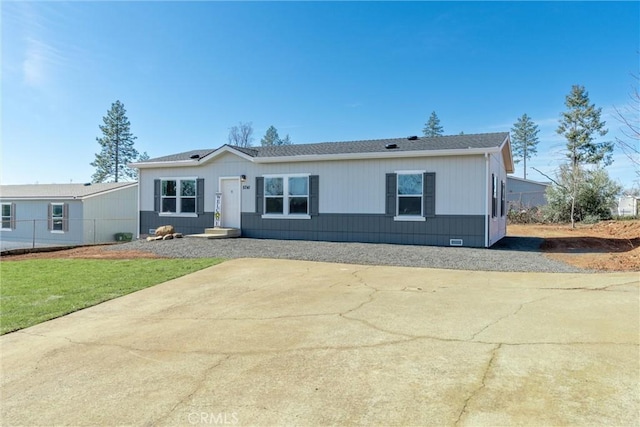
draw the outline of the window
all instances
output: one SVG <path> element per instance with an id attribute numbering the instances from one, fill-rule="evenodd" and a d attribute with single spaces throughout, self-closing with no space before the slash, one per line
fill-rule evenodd
<path id="1" fill-rule="evenodd" d="M 397 178 L 397 216 L 422 216 L 423 200 L 423 172 L 419 173 L 398 173 Z"/>
<path id="2" fill-rule="evenodd" d="M 48 207 L 48 229 L 53 232 L 63 232 L 68 231 L 68 204 L 64 203 L 51 203 Z"/>
<path id="3" fill-rule="evenodd" d="M 166 179 L 161 181 L 161 213 L 196 213 L 196 179 Z"/>
<path id="4" fill-rule="evenodd" d="M 494 173 L 493 175 L 492 173 L 492 217 L 496 218 L 497 214 L 497 178 Z"/>
<path id="5" fill-rule="evenodd" d="M 290 176 L 264 177 L 264 211 L 265 215 L 288 215 L 292 216 L 299 215 L 307 217 L 309 214 L 309 175 L 301 176 Z"/>
<path id="6" fill-rule="evenodd" d="M 15 205 L 11 203 L 1 203 L 1 230 L 10 230 L 15 229 Z"/>
<path id="7" fill-rule="evenodd" d="M 505 181 L 501 181 L 501 217 L 504 217 L 506 212 L 506 188 Z"/>

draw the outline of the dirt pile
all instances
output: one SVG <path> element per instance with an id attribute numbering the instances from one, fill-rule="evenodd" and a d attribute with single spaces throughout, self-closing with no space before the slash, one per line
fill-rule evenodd
<path id="1" fill-rule="evenodd" d="M 640 220 L 628 220 L 624 221 L 605 221 L 591 225 L 579 224 L 574 230 L 568 225 L 546 225 L 528 224 L 524 225 L 516 224 L 508 226 L 508 235 L 515 236 L 523 236 L 540 237 L 544 239 L 541 249 L 550 257 L 579 267 L 605 271 L 640 271 Z"/>

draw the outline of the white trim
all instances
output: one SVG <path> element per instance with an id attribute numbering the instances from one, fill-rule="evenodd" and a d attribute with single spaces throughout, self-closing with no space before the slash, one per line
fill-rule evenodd
<path id="1" fill-rule="evenodd" d="M 422 222 L 426 221 L 426 217 L 422 216 L 417 216 L 411 215 L 413 216 L 406 215 L 408 216 L 394 216 L 394 221 L 405 221 Z"/>
<path id="2" fill-rule="evenodd" d="M 263 181 L 263 211 L 262 218 L 281 219 L 311 219 L 310 213 L 311 193 L 310 173 L 294 173 L 292 174 L 268 174 L 262 175 Z M 307 192 L 306 196 L 296 195 L 289 195 L 288 192 L 290 178 L 307 178 Z M 306 197 L 307 201 L 307 214 L 289 213 L 289 207 L 288 200 L 292 197 Z M 276 178 L 282 178 L 283 182 L 283 196 L 267 196 L 266 191 L 266 179 L 274 179 Z M 278 198 L 282 197 L 283 201 L 283 213 L 281 214 L 266 213 L 267 198 Z"/>
<path id="3" fill-rule="evenodd" d="M 425 184 L 424 175 L 426 172 L 426 170 L 401 170 L 399 171 L 395 171 L 396 177 L 396 212 L 394 217 L 394 221 L 398 221 L 403 220 L 400 218 L 407 218 L 406 221 L 421 221 L 425 219 L 424 204 L 424 196 Z M 410 194 L 401 196 L 398 192 L 398 184 L 400 175 L 419 175 L 421 178 L 421 189 L 420 194 Z M 420 197 L 420 215 L 400 215 L 399 212 L 400 197 Z"/>
<path id="4" fill-rule="evenodd" d="M 156 179 L 160 179 L 160 204 L 158 214 L 160 216 L 191 217 L 198 217 L 197 211 L 198 209 L 197 203 L 198 195 L 198 176 L 183 176 L 181 177 L 161 177 Z M 176 212 L 162 212 L 163 205 L 162 184 L 163 181 L 177 181 L 176 195 L 175 197 L 176 201 Z M 194 205 L 195 212 L 178 212 L 178 210 L 182 208 L 180 202 L 183 196 L 180 195 L 182 181 L 195 181 L 195 196 L 185 196 L 185 198 L 193 198 L 195 202 Z M 166 197 L 174 197 L 172 196 L 163 196 Z"/>
<path id="5" fill-rule="evenodd" d="M 485 207 L 484 211 L 485 221 L 485 228 L 484 232 L 485 248 L 489 248 L 489 221 L 490 217 L 489 206 L 489 198 L 490 164 L 490 157 L 487 152 L 485 155 L 485 194 L 484 201 Z"/>
<path id="6" fill-rule="evenodd" d="M 158 212 L 158 216 L 165 217 L 198 217 L 198 213 L 174 213 L 168 212 L 164 213 L 162 212 Z"/>
<path id="7" fill-rule="evenodd" d="M 69 218 L 65 218 L 64 213 L 64 207 L 65 203 L 56 202 L 54 203 L 50 203 L 51 207 L 51 217 L 47 219 L 51 225 L 50 233 L 59 234 L 64 234 L 65 230 L 64 221 L 69 221 Z M 62 206 L 62 216 L 55 216 L 53 211 L 54 206 Z M 62 222 L 62 230 L 54 230 L 55 222 L 55 218 L 59 218 Z"/>
<path id="8" fill-rule="evenodd" d="M 13 222 L 15 217 L 15 213 L 13 207 L 14 204 L 11 202 L 0 202 L 0 227 L 0 231 L 13 231 L 12 227 L 11 229 L 11 225 Z M 2 222 L 4 222 L 4 215 L 1 215 L 2 214 L 1 210 L 4 205 L 8 205 L 10 207 L 9 224 L 9 228 L 2 228 Z"/>
<path id="9" fill-rule="evenodd" d="M 262 220 L 263 219 L 302 219 L 307 220 L 311 219 L 311 216 L 307 214 L 286 214 L 288 215 L 280 214 L 265 214 L 261 215 Z"/>

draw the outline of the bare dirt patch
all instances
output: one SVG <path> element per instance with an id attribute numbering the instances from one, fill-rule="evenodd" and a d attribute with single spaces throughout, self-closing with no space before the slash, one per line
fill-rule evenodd
<path id="1" fill-rule="evenodd" d="M 86 259 L 136 259 L 145 258 L 149 259 L 162 257 L 150 252 L 131 250 L 123 250 L 113 251 L 107 250 L 110 245 L 100 245 L 96 246 L 92 246 L 78 247 L 70 249 L 41 252 L 36 252 L 17 255 L 2 256 L 2 262 L 7 261 L 17 261 L 33 259 L 79 258 Z"/>
<path id="2" fill-rule="evenodd" d="M 508 226 L 507 231 L 509 236 L 539 237 L 545 239 L 540 249 L 549 257 L 578 267 L 606 271 L 640 271 L 640 220 L 629 220 L 625 221 L 605 221 L 591 225 L 579 224 L 574 230 L 568 225 L 513 224 Z"/>

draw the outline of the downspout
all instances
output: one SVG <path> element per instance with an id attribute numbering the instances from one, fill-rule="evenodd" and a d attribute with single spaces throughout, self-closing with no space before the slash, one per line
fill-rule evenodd
<path id="1" fill-rule="evenodd" d="M 485 158 L 485 207 L 484 211 L 485 221 L 485 229 L 484 233 L 485 237 L 485 248 L 489 248 L 489 220 L 490 216 L 489 209 L 489 200 L 490 190 L 489 186 L 490 176 L 490 159 L 489 155 L 486 151 L 484 154 Z"/>
<path id="2" fill-rule="evenodd" d="M 141 211 L 140 210 L 140 201 L 141 179 L 141 170 L 142 169 L 138 168 L 138 175 L 137 196 L 137 210 L 136 214 L 137 218 L 137 226 L 136 239 L 140 240 L 140 224 L 141 226 L 140 215 Z"/>

